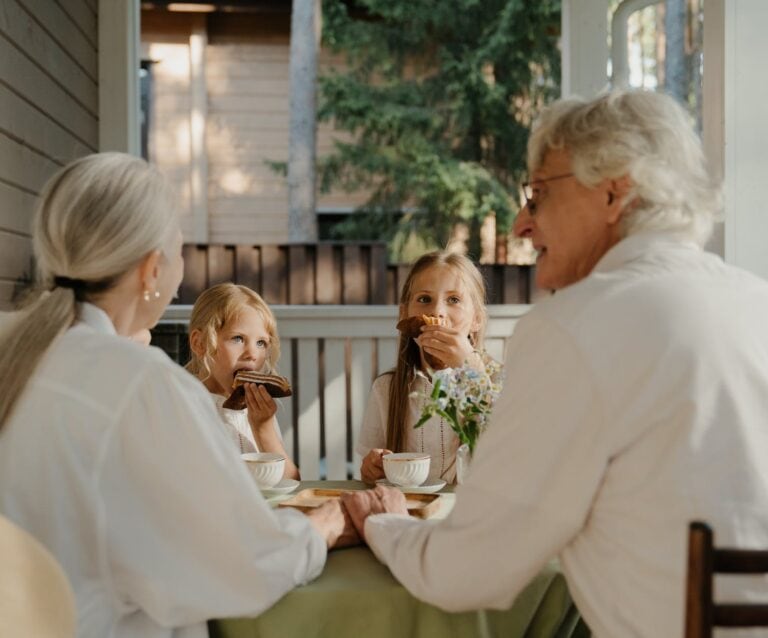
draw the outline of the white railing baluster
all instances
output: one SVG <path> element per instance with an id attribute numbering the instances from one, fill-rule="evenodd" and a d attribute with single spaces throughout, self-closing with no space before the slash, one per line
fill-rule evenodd
<path id="1" fill-rule="evenodd" d="M 320 420 L 319 385 L 319 340 L 315 338 L 300 338 L 298 342 L 298 424 L 299 460 L 300 470 L 303 480 L 318 480 L 320 476 Z"/>
<path id="2" fill-rule="evenodd" d="M 295 397 L 289 397 L 278 400 L 279 406 L 277 416 L 283 438 L 285 449 L 289 455 L 293 456 L 295 453 L 294 444 L 294 403 Z M 289 338 L 280 340 L 281 352 L 280 359 L 278 363 L 278 369 L 281 375 L 289 379 L 294 385 L 293 356 L 294 342 Z"/>
<path id="3" fill-rule="evenodd" d="M 354 478 L 360 479 L 360 468 L 361 458 L 355 451 L 367 401 L 372 381 L 373 372 L 372 365 L 374 340 L 370 339 L 351 339 L 350 377 L 352 444 L 351 442 L 353 471 Z"/>
<path id="4" fill-rule="evenodd" d="M 324 347 L 324 425 L 327 479 L 332 480 L 346 480 L 347 476 L 346 445 L 347 438 L 345 349 L 346 339 L 326 339 Z"/>

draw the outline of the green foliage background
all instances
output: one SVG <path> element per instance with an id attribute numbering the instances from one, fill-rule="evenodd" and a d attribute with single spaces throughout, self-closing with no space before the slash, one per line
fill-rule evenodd
<path id="1" fill-rule="evenodd" d="M 394 259 L 409 259 L 409 253 L 445 245 L 458 221 L 470 227 L 470 254 L 479 258 L 479 228 L 486 215 L 495 213 L 499 230 L 507 230 L 518 209 L 519 185 L 525 175 L 525 152 L 530 123 L 539 108 L 559 93 L 560 62 L 559 58 L 560 0 L 323 0 L 323 45 L 347 58 L 346 71 L 332 71 L 319 79 L 319 121 L 332 120 L 336 128 L 351 133 L 355 143 L 336 142 L 333 154 L 320 160 L 318 168 L 321 191 L 340 187 L 348 191 L 371 190 L 372 196 L 358 212 L 336 228 L 337 237 L 388 240 Z"/>

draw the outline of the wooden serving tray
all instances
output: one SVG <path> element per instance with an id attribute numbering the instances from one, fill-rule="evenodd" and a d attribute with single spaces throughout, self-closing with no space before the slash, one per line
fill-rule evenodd
<path id="1" fill-rule="evenodd" d="M 342 493 L 356 490 L 309 488 L 300 491 L 289 499 L 278 503 L 278 507 L 290 507 L 306 512 L 318 507 L 330 500 L 339 498 Z M 408 513 L 412 516 L 423 519 L 427 519 L 436 513 L 440 507 L 440 494 L 404 494 Z"/>

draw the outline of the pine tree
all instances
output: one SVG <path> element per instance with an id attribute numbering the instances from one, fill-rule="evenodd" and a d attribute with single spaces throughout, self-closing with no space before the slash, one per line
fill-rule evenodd
<path id="1" fill-rule="evenodd" d="M 518 209 L 519 186 L 525 175 L 525 150 L 531 121 L 542 104 L 558 94 L 560 0 L 553 0 L 324 0 L 324 45 L 346 56 L 347 68 L 321 76 L 319 120 L 333 121 L 336 128 L 351 133 L 355 143 L 336 142 L 333 154 L 320 160 L 318 168 L 322 191 L 338 186 L 350 191 L 368 189 L 373 193 L 364 206 L 336 229 L 339 236 L 361 239 L 387 239 L 394 257 L 402 257 L 406 240 L 414 235 L 422 239 L 426 247 L 444 246 L 457 223 L 465 223 L 470 229 L 469 253 L 478 258 L 480 225 L 487 215 L 496 214 L 497 229 L 505 233 Z"/>

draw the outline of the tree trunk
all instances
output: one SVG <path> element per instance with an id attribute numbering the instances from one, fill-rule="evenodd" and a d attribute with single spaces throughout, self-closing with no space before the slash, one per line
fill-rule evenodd
<path id="1" fill-rule="evenodd" d="M 290 133 L 288 167 L 289 215 L 289 242 L 311 242 L 317 239 L 317 229 L 315 200 L 316 98 L 317 61 L 320 42 L 321 0 L 293 0 L 291 23 L 290 62 Z"/>
<path id="2" fill-rule="evenodd" d="M 665 91 L 682 103 L 687 103 L 687 73 L 685 51 L 685 39 L 686 5 L 685 0 L 667 0 L 665 15 L 665 34 L 666 38 L 665 57 Z"/>

